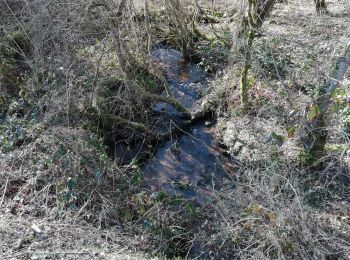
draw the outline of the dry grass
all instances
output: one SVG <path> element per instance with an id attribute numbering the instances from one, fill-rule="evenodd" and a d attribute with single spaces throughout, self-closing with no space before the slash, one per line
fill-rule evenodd
<path id="1" fill-rule="evenodd" d="M 349 17 L 346 13 L 350 5 L 346 2 L 328 1 L 331 16 L 317 16 L 311 2 L 295 1 L 277 5 L 263 28 L 263 37 L 256 40 L 254 47 L 250 92 L 251 110 L 246 114 L 240 113 L 237 87 L 240 65 L 240 55 L 234 55 L 231 65 L 213 84 L 221 86 L 215 90 L 218 96 L 214 100 L 218 108 L 219 118 L 218 126 L 224 143 L 229 147 L 231 155 L 241 160 L 246 166 L 240 175 L 234 177 L 229 187 L 217 193 L 214 220 L 208 222 L 195 239 L 202 249 L 208 248 L 200 258 L 215 256 L 216 257 L 247 259 L 305 259 L 324 258 L 347 259 L 350 253 L 349 241 L 349 210 L 348 199 L 349 171 L 348 142 L 339 126 L 339 113 L 329 113 L 329 150 L 323 159 L 325 167 L 323 171 L 315 173 L 297 166 L 304 159 L 302 155 L 302 144 L 300 139 L 309 104 L 314 96 L 318 85 L 327 80 L 334 61 L 349 41 Z M 340 88 L 347 92 L 348 77 L 340 83 Z"/>
<path id="2" fill-rule="evenodd" d="M 139 140 L 150 136 L 122 121 L 111 124 L 108 114 L 152 129 L 154 121 L 149 109 L 154 101 L 148 94 L 159 94 L 164 88 L 160 71 L 150 60 L 146 41 L 148 37 L 143 14 L 144 1 L 126 1 L 126 6 L 120 16 L 117 1 L 71 1 L 67 5 L 55 0 L 50 2 L 18 0 L 0 0 L 2 21 L 0 35 L 1 69 L 6 68 L 6 75 L 0 70 L 0 103 L 2 116 L 0 128 L 0 210 L 1 257 L 8 259 L 44 258 L 75 259 L 143 259 L 151 256 L 139 253 L 143 250 L 165 258 L 177 257 L 195 259 L 231 258 L 248 259 L 346 259 L 350 256 L 349 234 L 349 164 L 348 137 L 344 137 L 344 129 L 339 127 L 340 114 L 330 118 L 330 147 L 324 159 L 326 168 L 322 171 L 312 174 L 299 166 L 301 145 L 300 136 L 308 106 L 316 86 L 327 79 L 331 64 L 349 40 L 350 30 L 349 5 L 347 1 L 327 1 L 331 15 L 316 16 L 312 2 L 298 1 L 278 4 L 263 28 L 264 36 L 255 42 L 252 67 L 250 97 L 253 105 L 248 114 L 241 114 L 238 108 L 237 75 L 243 58 L 233 50 L 240 43 L 234 42 L 229 66 L 225 69 L 218 65 L 218 73 L 212 84 L 213 93 L 207 98 L 217 109 L 219 131 L 232 156 L 241 160 L 242 168 L 237 172 L 229 172 L 231 177 L 221 191 L 212 192 L 212 206 L 194 209 L 193 204 L 158 194 L 148 195 L 140 191 L 138 176 L 140 169 L 136 166 L 121 168 L 108 156 L 106 142 L 117 139 Z M 199 11 L 194 4 L 181 1 L 181 8 L 176 8 L 177 1 L 153 1 L 151 8 L 151 34 L 154 39 L 175 46 L 191 57 L 197 35 L 192 23 Z M 226 45 L 227 28 L 237 29 L 244 5 L 242 1 L 214 0 L 214 12 L 208 3 L 198 2 L 221 22 L 215 25 L 201 24 L 198 28 L 207 34 L 221 44 Z M 34 235 L 30 227 L 35 222 L 44 233 Z M 349 73 L 341 85 L 348 95 Z M 218 53 L 209 48 L 208 55 L 214 56 Z M 295 133 L 288 135 L 288 129 L 296 127 Z M 22 240 L 23 246 L 17 249 L 15 244 Z M 18 81 L 18 71 L 24 73 Z"/>
<path id="3" fill-rule="evenodd" d="M 54 218 L 47 218 L 27 216 L 18 217 L 1 210 L 0 226 L 0 230 L 2 234 L 2 245 L 0 255 L 2 259 L 26 259 L 29 257 L 32 259 L 126 259 L 143 259 L 146 257 L 135 251 L 142 245 L 142 238 L 137 236 L 132 237 L 128 234 L 123 233 L 119 228 L 111 228 L 107 230 L 103 230 L 96 228 L 85 222 L 77 220 L 72 216 L 64 222 L 55 220 Z M 32 229 L 33 224 L 39 227 L 42 233 L 34 233 Z"/>
<path id="4" fill-rule="evenodd" d="M 348 241 L 349 220 L 347 215 L 349 210 L 346 204 L 346 197 L 350 194 L 345 194 L 341 200 L 334 198 L 327 203 L 335 203 L 343 208 L 343 213 L 337 212 L 333 209 L 330 214 L 319 207 L 310 207 L 309 200 L 314 188 L 310 187 L 311 183 L 301 183 L 302 176 L 307 173 L 301 173 L 297 169 L 293 170 L 290 165 L 275 160 L 263 166 L 244 170 L 241 175 L 237 177 L 227 189 L 218 193 L 215 202 L 215 212 L 213 218 L 196 237 L 203 249 L 210 248 L 216 257 L 247 259 L 313 259 L 319 257 L 331 257 L 340 258 L 348 256 L 350 248 Z M 204 256 L 197 256 L 200 260 Z M 212 235 L 208 237 L 208 231 Z M 209 251 L 204 251 L 204 255 Z"/>

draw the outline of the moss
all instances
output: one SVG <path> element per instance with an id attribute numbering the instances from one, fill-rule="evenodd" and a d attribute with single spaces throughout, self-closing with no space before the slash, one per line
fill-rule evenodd
<path id="1" fill-rule="evenodd" d="M 156 93 L 160 91 L 156 78 L 147 71 L 140 71 L 136 76 L 136 80 L 138 85 L 143 87 L 146 91 L 150 91 L 152 93 Z"/>
<path id="2" fill-rule="evenodd" d="M 6 111 L 7 107 L 7 103 L 4 95 L 2 94 L 0 94 L 0 114 Z"/>
<path id="3" fill-rule="evenodd" d="M 343 153 L 347 151 L 348 149 L 349 151 L 349 146 L 346 144 L 326 144 L 325 147 L 325 151 L 328 152 L 339 153 Z"/>
<path id="4" fill-rule="evenodd" d="M 14 85 L 18 85 L 16 83 L 16 78 L 13 74 L 16 68 L 12 65 L 4 62 L 0 64 L 0 74 L 2 77 L 3 81 L 10 83 Z"/>
<path id="5" fill-rule="evenodd" d="M 21 97 L 27 99 L 28 94 L 23 83 L 26 82 L 29 68 L 23 62 L 23 55 L 27 55 L 31 49 L 31 45 L 29 40 L 26 34 L 19 30 L 10 33 L 0 39 L 0 72 L 2 88 L 2 94 L 0 104 L 1 102 L 1 110 L 7 109 L 6 108 L 7 99 Z"/>
<path id="6" fill-rule="evenodd" d="M 27 34 L 22 31 L 18 30 L 7 35 L 7 42 L 9 45 L 11 47 L 16 50 L 16 52 L 20 54 L 21 55 L 25 54 L 29 54 L 31 51 L 31 43 L 29 38 Z"/>
<path id="7" fill-rule="evenodd" d="M 230 55 L 230 50 L 232 46 L 231 41 L 232 35 L 226 27 L 222 34 L 218 37 L 215 35 L 207 35 L 202 44 L 198 44 L 198 46 L 196 49 L 196 54 L 194 57 L 194 61 L 198 60 L 198 65 L 207 71 L 207 72 L 214 73 L 221 68 L 225 66 L 228 62 Z"/>

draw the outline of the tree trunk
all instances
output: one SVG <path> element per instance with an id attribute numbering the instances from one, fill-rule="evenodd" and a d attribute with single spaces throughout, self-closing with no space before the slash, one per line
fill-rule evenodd
<path id="1" fill-rule="evenodd" d="M 334 69 L 331 75 L 329 82 L 320 88 L 320 95 L 317 99 L 313 105 L 309 114 L 313 116 L 308 118 L 307 133 L 305 137 L 304 144 L 304 150 L 309 160 L 309 164 L 316 162 L 316 166 L 324 153 L 324 149 L 327 139 L 328 133 L 326 127 L 326 114 L 329 108 L 332 103 L 332 95 L 334 91 L 338 86 L 339 83 L 343 78 L 349 66 L 350 62 L 350 43 L 345 50 L 345 52 L 335 63 Z"/>
<path id="2" fill-rule="evenodd" d="M 148 0 L 145 1 L 144 9 L 145 23 L 146 27 L 147 39 L 147 46 L 148 54 L 151 55 L 152 49 L 152 41 L 150 25 L 149 8 Z"/>
<path id="3" fill-rule="evenodd" d="M 314 0 L 315 2 L 316 7 L 316 11 L 318 14 L 323 13 L 327 13 L 327 6 L 325 2 L 325 0 Z"/>
<path id="4" fill-rule="evenodd" d="M 262 24 L 269 14 L 276 0 L 248 0 L 248 8 L 246 16 L 243 18 L 242 29 L 239 33 L 238 37 L 247 36 L 245 48 L 244 62 L 243 66 L 241 70 L 240 81 L 240 99 L 242 111 L 246 109 L 248 102 L 248 74 L 250 66 L 251 60 L 251 49 L 253 44 L 254 38 L 258 35 L 257 31 L 261 28 Z"/>
<path id="5" fill-rule="evenodd" d="M 246 110 L 248 101 L 248 89 L 249 85 L 248 80 L 248 74 L 250 66 L 251 58 L 251 50 L 253 42 L 255 35 L 254 36 L 254 31 L 251 29 L 248 34 L 248 37 L 246 47 L 246 51 L 244 59 L 244 64 L 241 70 L 240 81 L 240 96 L 241 108 L 242 110 Z"/>
<path id="6" fill-rule="evenodd" d="M 275 0 L 257 0 L 257 15 L 258 13 L 257 20 L 257 26 L 260 28 L 262 25 L 264 21 L 268 16 L 272 10 L 273 7 L 275 3 Z"/>

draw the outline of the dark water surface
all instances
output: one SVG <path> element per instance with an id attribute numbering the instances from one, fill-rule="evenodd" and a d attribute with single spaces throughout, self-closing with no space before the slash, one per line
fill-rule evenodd
<path id="1" fill-rule="evenodd" d="M 163 191 L 170 195 L 182 195 L 184 199 L 192 199 L 204 206 L 210 199 L 212 191 L 219 190 L 226 175 L 223 165 L 223 160 L 217 159 L 222 157 L 220 151 L 216 146 L 215 135 L 216 127 L 207 127 L 204 122 L 199 122 L 184 129 L 178 128 L 177 134 L 168 141 L 158 146 L 151 160 L 149 160 L 142 170 L 145 188 L 153 192 Z M 154 58 L 167 70 L 167 78 L 170 83 L 174 97 L 178 100 L 193 114 L 199 107 L 199 103 L 202 93 L 207 89 L 207 75 L 195 65 L 187 63 L 182 59 L 181 53 L 173 49 L 158 49 L 153 54 Z M 154 108 L 155 111 L 161 111 L 166 119 L 176 128 L 178 112 L 172 106 L 162 103 L 157 103 Z M 230 166 L 228 162 L 225 166 Z"/>

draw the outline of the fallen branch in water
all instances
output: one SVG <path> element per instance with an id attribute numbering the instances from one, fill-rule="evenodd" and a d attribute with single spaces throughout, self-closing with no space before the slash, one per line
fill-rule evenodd
<path id="1" fill-rule="evenodd" d="M 158 95 L 157 94 L 145 93 L 143 98 L 150 99 L 157 101 L 162 102 L 173 105 L 177 111 L 178 110 L 180 112 L 190 116 L 190 114 L 188 110 L 178 101 L 175 99 L 171 97 Z"/>
<path id="2" fill-rule="evenodd" d="M 93 107 L 89 107 L 91 108 L 86 109 L 85 114 L 90 120 L 102 120 L 103 124 L 105 128 L 110 128 L 114 125 L 116 124 L 120 124 L 126 127 L 126 128 L 130 128 L 134 130 L 136 130 L 140 132 L 146 133 L 150 132 L 150 131 L 144 124 L 136 122 L 131 121 L 116 115 L 110 114 L 105 114 L 99 113 L 98 109 Z"/>

